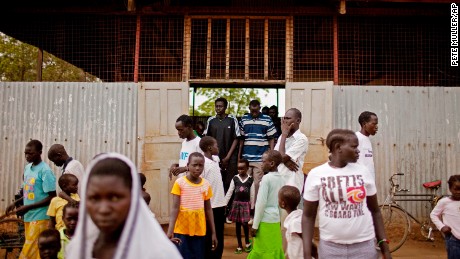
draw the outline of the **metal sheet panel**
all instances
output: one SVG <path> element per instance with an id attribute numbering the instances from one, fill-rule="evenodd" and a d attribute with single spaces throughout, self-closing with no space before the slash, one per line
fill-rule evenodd
<path id="1" fill-rule="evenodd" d="M 50 164 L 47 158 L 47 151 L 52 144 L 59 143 L 64 145 L 69 155 L 82 162 L 85 167 L 93 156 L 99 153 L 114 151 L 125 155 L 135 162 L 137 155 L 137 84 L 131 83 L 50 83 L 0 82 L 0 103 L 1 125 L 0 146 L 1 150 L 0 161 L 0 208 L 4 208 L 13 198 L 14 194 L 20 186 L 23 170 L 26 163 L 23 153 L 26 143 L 31 139 L 38 139 L 44 144 L 42 159 Z M 53 165 L 52 168 L 56 174 L 60 171 Z"/>
<path id="2" fill-rule="evenodd" d="M 418 194 L 429 193 L 422 187 L 422 183 L 438 179 L 443 181 L 440 193 L 448 195 L 447 181 L 450 175 L 459 174 L 460 170 L 460 139 L 460 88 L 434 87 L 406 87 L 384 86 L 341 86 L 334 87 L 333 98 L 333 128 L 346 128 L 355 131 L 360 129 L 358 121 L 359 114 L 366 110 L 375 112 L 379 119 L 379 130 L 377 134 L 371 137 L 374 151 L 374 159 L 376 170 L 376 182 L 378 189 L 379 201 L 382 202 L 388 191 L 390 185 L 388 179 L 394 172 L 400 172 L 406 174 L 400 178 L 400 184 L 402 188 L 410 189 L 410 193 Z M 428 202 L 401 202 L 402 206 L 420 218 L 427 215 Z"/>

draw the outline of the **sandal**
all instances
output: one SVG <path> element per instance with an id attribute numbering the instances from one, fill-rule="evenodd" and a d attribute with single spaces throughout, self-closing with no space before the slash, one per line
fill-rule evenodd
<path id="1" fill-rule="evenodd" d="M 237 254 L 242 254 L 243 251 L 242 248 L 238 247 L 235 251 L 234 253 Z"/>
<path id="2" fill-rule="evenodd" d="M 250 244 L 246 244 L 245 251 L 247 253 L 249 253 L 252 249 L 252 242 L 248 243 Z"/>

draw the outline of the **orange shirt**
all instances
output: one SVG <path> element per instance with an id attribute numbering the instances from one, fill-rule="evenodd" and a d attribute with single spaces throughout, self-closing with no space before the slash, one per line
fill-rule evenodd
<path id="1" fill-rule="evenodd" d="M 175 224 L 174 233 L 192 236 L 206 236 L 206 223 L 204 205 L 204 201 L 209 200 L 212 196 L 212 190 L 209 182 L 205 178 L 198 184 L 192 183 L 184 176 L 176 180 L 171 191 L 172 194 L 180 196 L 180 207 L 177 219 Z"/>

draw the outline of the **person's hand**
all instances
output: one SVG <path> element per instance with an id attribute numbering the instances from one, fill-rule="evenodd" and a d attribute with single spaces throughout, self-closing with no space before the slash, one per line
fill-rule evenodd
<path id="1" fill-rule="evenodd" d="M 390 252 L 389 251 L 388 249 L 387 251 L 383 252 L 382 253 L 383 259 L 392 259 L 392 256 Z"/>
<path id="2" fill-rule="evenodd" d="M 449 226 L 446 226 L 442 227 L 440 231 L 444 234 L 450 234 L 451 232 L 451 228 Z"/>
<path id="3" fill-rule="evenodd" d="M 5 210 L 5 214 L 9 214 L 13 212 L 15 208 L 15 204 L 13 203 L 9 205 Z"/>
<path id="4" fill-rule="evenodd" d="M 227 169 L 230 158 L 225 157 L 225 159 L 224 157 L 221 161 L 221 168 L 225 170 Z"/>
<path id="5" fill-rule="evenodd" d="M 296 172 L 298 172 L 296 171 L 300 168 L 299 167 L 294 161 L 290 160 L 289 160 L 283 164 L 291 171 Z"/>
<path id="6" fill-rule="evenodd" d="M 252 228 L 251 231 L 251 233 L 252 237 L 256 237 L 257 229 Z"/>
<path id="7" fill-rule="evenodd" d="M 218 241 L 215 233 L 213 233 L 212 236 L 212 245 L 211 249 L 212 251 L 216 250 L 218 245 Z"/>
<path id="8" fill-rule="evenodd" d="M 287 121 L 286 123 L 283 117 L 281 125 L 281 130 L 283 135 L 288 136 L 289 134 L 289 133 L 294 126 L 294 123 L 288 124 L 287 125 Z"/>
<path id="9" fill-rule="evenodd" d="M 169 239 L 171 240 L 170 241 L 174 243 L 176 245 L 181 245 L 182 243 L 181 239 L 174 237 Z"/>

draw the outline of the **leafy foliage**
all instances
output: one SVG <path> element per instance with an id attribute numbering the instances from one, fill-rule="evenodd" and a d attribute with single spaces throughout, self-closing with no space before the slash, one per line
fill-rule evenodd
<path id="1" fill-rule="evenodd" d="M 259 91 L 265 92 L 266 94 L 267 91 L 263 89 L 245 88 L 197 88 L 196 95 L 206 96 L 206 101 L 199 105 L 194 112 L 195 116 L 209 116 L 215 114 L 214 102 L 217 98 L 222 97 L 226 98 L 229 103 L 228 105 L 227 112 L 228 114 L 232 114 L 236 116 L 241 116 L 248 112 L 249 102 L 254 99 L 261 99 L 258 97 Z M 192 114 L 192 106 L 190 109 L 190 114 Z"/>
<path id="2" fill-rule="evenodd" d="M 22 42 L 6 35 L 0 32 L 0 81 L 37 81 L 37 64 L 38 48 Z M 44 51 L 43 53 L 42 80 L 55 82 L 64 81 L 98 81 L 97 78 L 84 72 L 84 71 Z"/>

